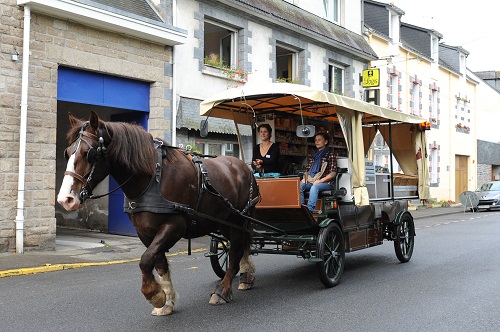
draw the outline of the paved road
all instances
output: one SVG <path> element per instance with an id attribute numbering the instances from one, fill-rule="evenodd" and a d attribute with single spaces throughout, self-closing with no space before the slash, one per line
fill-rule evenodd
<path id="1" fill-rule="evenodd" d="M 0 279 L 0 318 L 2 330 L 9 331 L 215 331 L 219 330 L 242 331 L 354 331 L 496 331 L 500 323 L 500 309 L 497 302 L 500 297 L 500 256 L 495 254 L 500 251 L 500 211 L 428 218 L 417 221 L 416 246 L 412 260 L 405 264 L 399 263 L 395 256 L 392 243 L 347 254 L 345 271 L 340 286 L 325 290 L 318 278 L 315 266 L 295 257 L 260 255 L 254 259 L 258 269 L 256 289 L 246 292 L 235 291 L 234 303 L 218 307 L 208 306 L 208 297 L 217 279 L 207 259 L 200 252 L 190 256 L 181 255 L 171 257 L 175 286 L 181 297 L 174 315 L 167 317 L 153 317 L 149 315 L 151 308 L 139 292 L 141 278 L 137 262 Z"/>

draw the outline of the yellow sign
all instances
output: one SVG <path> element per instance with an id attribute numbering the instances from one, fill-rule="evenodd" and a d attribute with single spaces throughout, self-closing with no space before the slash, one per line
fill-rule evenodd
<path id="1" fill-rule="evenodd" d="M 367 87 L 378 87 L 380 84 L 380 69 L 366 69 L 368 70 L 363 70 L 362 75 L 362 87 L 366 88 Z"/>

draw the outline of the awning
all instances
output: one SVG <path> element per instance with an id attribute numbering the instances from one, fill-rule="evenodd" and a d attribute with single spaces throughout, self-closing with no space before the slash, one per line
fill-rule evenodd
<path id="1" fill-rule="evenodd" d="M 355 110 L 363 113 L 362 124 L 376 124 L 392 122 L 402 122 L 418 124 L 427 121 L 422 118 L 385 108 L 356 99 L 297 84 L 285 83 L 270 83 L 268 84 L 248 84 L 243 87 L 228 89 L 205 100 L 200 105 L 200 115 L 229 119 L 236 118 L 237 122 L 249 124 L 248 112 L 252 114 L 252 110 L 260 113 L 271 112 L 285 112 L 291 114 L 300 115 L 302 110 L 302 116 L 321 118 L 328 121 L 338 121 L 337 111 Z"/>

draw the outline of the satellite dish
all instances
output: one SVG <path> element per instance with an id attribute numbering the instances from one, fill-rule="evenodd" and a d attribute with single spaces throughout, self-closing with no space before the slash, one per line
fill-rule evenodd
<path id="1" fill-rule="evenodd" d="M 479 202 L 479 199 L 475 192 L 469 191 L 464 191 L 464 192 L 460 194 L 459 198 L 460 202 L 464 207 L 465 209 L 469 208 L 474 209 L 476 208 Z"/>

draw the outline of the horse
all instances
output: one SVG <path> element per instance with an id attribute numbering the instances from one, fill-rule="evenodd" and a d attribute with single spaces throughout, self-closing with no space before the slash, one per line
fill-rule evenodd
<path id="1" fill-rule="evenodd" d="M 124 209 L 137 232 L 139 238 L 146 248 L 140 259 L 139 267 L 142 273 L 141 291 L 148 302 L 153 305 L 152 315 L 165 316 L 172 313 L 178 297 L 173 287 L 171 275 L 165 253 L 182 238 L 190 239 L 218 232 L 230 241 L 229 262 L 225 276 L 218 282 L 215 290 L 211 295 L 209 303 L 216 305 L 230 302 L 232 298 L 231 282 L 240 269 L 240 289 L 249 289 L 253 283 L 255 267 L 249 258 L 251 235 L 246 216 L 253 217 L 254 207 L 259 199 L 258 187 L 252 172 L 243 161 L 231 156 L 219 156 L 214 158 L 202 159 L 179 148 L 170 146 L 156 139 L 139 125 L 120 122 L 105 122 L 92 110 L 88 121 L 78 119 L 69 113 L 70 128 L 67 134 L 69 145 L 64 151 L 67 166 L 57 200 L 68 212 L 81 208 L 86 200 L 93 198 L 92 189 L 109 175 L 113 176 L 125 194 Z M 158 275 L 158 280 L 153 273 L 154 268 Z"/>

